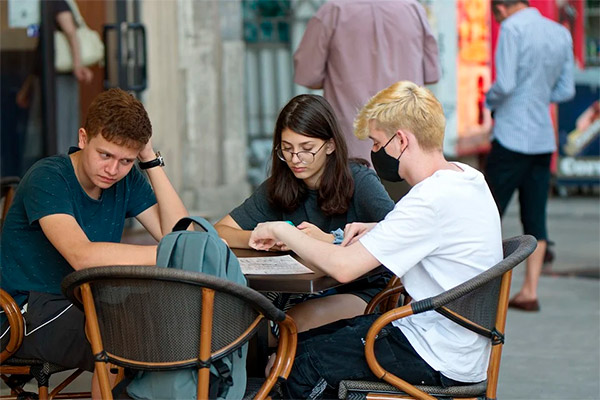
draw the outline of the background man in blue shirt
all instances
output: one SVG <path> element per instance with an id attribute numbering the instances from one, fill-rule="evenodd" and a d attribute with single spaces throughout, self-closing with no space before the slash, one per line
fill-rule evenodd
<path id="1" fill-rule="evenodd" d="M 62 296 L 60 285 L 63 278 L 72 271 L 95 266 L 114 265 L 155 265 L 156 246 L 120 244 L 125 218 L 135 217 L 157 241 L 168 233 L 179 219 L 187 215 L 187 211 L 162 168 L 164 164 L 159 153 L 154 152 L 150 138 L 152 134 L 151 124 L 143 105 L 131 95 L 119 89 L 110 89 L 96 97 L 90 106 L 84 126 L 78 130 L 78 148 L 72 148 L 69 155 L 62 154 L 39 160 L 25 175 L 20 183 L 3 227 L 1 242 L 1 270 L 2 286 L 26 311 L 24 315 L 26 326 L 23 344 L 16 353 L 16 357 L 40 359 L 64 366 L 92 371 L 94 367 L 94 358 L 84 332 L 84 314 Z M 133 166 L 136 158 L 140 161 L 139 166 L 147 171 L 149 181 Z M 93 398 L 100 398 L 97 384 L 92 387 Z"/>
<path id="2" fill-rule="evenodd" d="M 503 214 L 514 191 L 518 188 L 522 222 L 524 233 L 534 235 L 538 241 L 538 247 L 528 259 L 525 281 L 520 291 L 510 302 L 509 306 L 528 311 L 538 311 L 537 287 L 547 245 L 546 208 L 549 188 L 551 155 L 556 149 L 554 129 L 549 110 L 550 103 L 567 101 L 574 96 L 572 39 L 569 31 L 559 24 L 540 15 L 537 9 L 528 7 L 528 0 L 492 0 L 492 9 L 496 21 L 502 24 L 496 51 L 496 80 L 486 95 L 486 106 L 492 111 L 495 118 L 492 147 L 487 162 L 486 175 L 501 214 Z"/>

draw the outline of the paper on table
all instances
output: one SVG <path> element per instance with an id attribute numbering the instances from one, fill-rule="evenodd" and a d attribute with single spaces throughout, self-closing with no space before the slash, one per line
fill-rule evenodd
<path id="1" fill-rule="evenodd" d="M 279 274 L 300 274 L 313 273 L 315 272 L 306 267 L 289 255 L 283 255 L 285 256 L 261 257 L 243 257 L 239 258 L 241 269 L 244 274 L 258 275 Z"/>

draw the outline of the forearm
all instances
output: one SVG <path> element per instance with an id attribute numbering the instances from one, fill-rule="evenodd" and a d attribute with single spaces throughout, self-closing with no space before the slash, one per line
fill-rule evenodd
<path id="1" fill-rule="evenodd" d="M 284 243 L 304 260 L 310 264 L 315 266 L 341 283 L 349 282 L 361 276 L 363 272 L 355 271 L 356 264 L 349 262 L 344 262 L 344 252 L 346 248 L 340 247 L 306 235 L 299 230 L 286 223 L 273 225 L 273 230 L 274 236 Z"/>
<path id="2" fill-rule="evenodd" d="M 74 69 L 81 67 L 81 59 L 79 42 L 76 34 L 76 30 L 69 32 L 67 35 L 67 37 L 71 48 L 71 52 L 73 60 L 73 65 Z"/>
<path id="3" fill-rule="evenodd" d="M 155 265 L 156 261 L 156 252 L 157 246 L 153 245 L 149 246 L 135 245 L 105 242 L 88 242 L 71 249 L 65 257 L 72 267 L 76 270 L 98 266 L 121 265 Z"/>
<path id="4" fill-rule="evenodd" d="M 226 225 L 216 224 L 215 227 L 220 237 L 224 239 L 231 248 L 250 248 L 249 244 L 249 240 L 251 235 L 251 231 L 241 230 L 243 229 L 237 229 Z"/>
<path id="5" fill-rule="evenodd" d="M 175 224 L 182 218 L 189 215 L 185 206 L 169 180 L 163 168 L 159 167 L 154 167 L 146 170 L 151 184 L 157 198 L 160 227 L 161 232 L 163 236 L 170 232 Z"/>

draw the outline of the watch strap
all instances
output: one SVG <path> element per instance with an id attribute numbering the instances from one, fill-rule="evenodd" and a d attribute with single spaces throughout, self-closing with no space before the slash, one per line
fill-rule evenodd
<path id="1" fill-rule="evenodd" d="M 156 158 L 153 160 L 145 162 L 139 162 L 138 164 L 139 168 L 143 170 L 159 166 L 162 167 L 165 165 L 164 160 L 160 152 L 156 152 Z"/>

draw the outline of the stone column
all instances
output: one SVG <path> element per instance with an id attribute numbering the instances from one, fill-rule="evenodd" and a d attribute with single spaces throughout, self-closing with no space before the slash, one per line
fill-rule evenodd
<path id="1" fill-rule="evenodd" d="M 169 168 L 168 172 L 191 214 L 204 216 L 214 220 L 225 215 L 244 200 L 250 192 L 247 180 L 247 144 L 244 119 L 244 45 L 241 34 L 241 1 L 193 0 L 144 2 L 143 7 L 143 19 L 148 31 L 149 86 L 145 99 L 155 130 L 157 148 L 166 149 L 166 160 Z"/>

